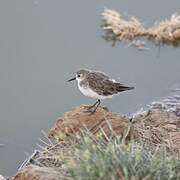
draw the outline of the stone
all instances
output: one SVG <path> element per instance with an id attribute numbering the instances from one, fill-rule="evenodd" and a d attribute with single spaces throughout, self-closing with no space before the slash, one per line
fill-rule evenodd
<path id="1" fill-rule="evenodd" d="M 13 180 L 58 180 L 56 179 L 60 180 L 63 179 L 63 178 L 59 172 L 54 170 L 53 168 L 41 167 L 33 165 L 29 165 L 29 166 L 23 168 L 19 170 L 15 176 L 14 176 Z"/>
<path id="2" fill-rule="evenodd" d="M 79 132 L 83 129 L 87 128 L 92 134 L 96 135 L 100 130 L 101 127 L 106 134 L 108 138 L 112 133 L 109 127 L 108 123 L 109 123 L 114 131 L 120 136 L 122 136 L 125 130 L 127 130 L 128 126 L 130 126 L 130 130 L 127 136 L 127 140 L 130 140 L 130 137 L 134 134 L 133 132 L 133 128 L 131 125 L 130 118 L 126 117 L 126 116 L 109 112 L 108 112 L 106 108 L 99 106 L 96 111 L 95 113 L 91 114 L 91 113 L 87 111 L 87 105 L 85 105 L 78 107 L 74 108 L 70 111 L 65 113 L 66 114 L 62 117 L 57 119 L 54 127 L 48 133 L 49 137 L 53 137 L 55 140 L 59 138 L 61 133 L 64 133 L 68 135 L 70 133 L 75 133 Z"/>

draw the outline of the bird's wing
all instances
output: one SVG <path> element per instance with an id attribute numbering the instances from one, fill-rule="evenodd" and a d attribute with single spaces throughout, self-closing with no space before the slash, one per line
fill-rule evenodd
<path id="1" fill-rule="evenodd" d="M 103 72 L 97 71 L 92 71 L 92 74 L 96 74 L 96 76 L 100 76 L 100 77 L 109 79 L 109 76 Z"/>
<path id="2" fill-rule="evenodd" d="M 109 79 L 109 77 L 103 74 L 96 74 L 98 73 L 94 74 L 92 72 L 92 74 L 88 76 L 89 87 L 93 90 L 97 92 L 100 95 L 108 96 L 109 95 L 117 94 L 119 92 L 116 89 L 115 83 Z"/>
<path id="3" fill-rule="evenodd" d="M 88 77 L 89 86 L 92 90 L 96 91 L 99 95 L 107 96 L 119 93 L 120 92 L 122 92 L 128 90 L 135 89 L 132 87 L 128 87 L 123 85 L 123 84 L 116 82 L 115 82 L 112 80 L 108 78 L 110 77 L 106 76 L 101 75 L 103 74 L 91 73 Z"/>

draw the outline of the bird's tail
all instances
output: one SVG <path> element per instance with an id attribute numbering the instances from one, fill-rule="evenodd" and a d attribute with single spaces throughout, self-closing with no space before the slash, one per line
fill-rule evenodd
<path id="1" fill-rule="evenodd" d="M 122 85 L 124 84 L 116 83 L 116 90 L 119 92 L 126 91 L 127 90 L 131 90 L 135 88 L 133 87 L 129 87 Z"/>

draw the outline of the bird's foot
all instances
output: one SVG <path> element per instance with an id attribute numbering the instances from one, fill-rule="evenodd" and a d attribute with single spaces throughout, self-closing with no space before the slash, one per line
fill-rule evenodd
<path id="1" fill-rule="evenodd" d="M 90 112 L 92 114 L 94 114 L 96 110 L 96 106 L 93 110 L 93 106 L 92 108 L 91 106 L 87 109 L 89 113 Z"/>
<path id="2" fill-rule="evenodd" d="M 96 110 L 96 108 L 92 109 L 94 108 L 91 106 L 83 106 L 86 108 L 86 112 L 90 112 L 88 113 L 93 114 Z"/>

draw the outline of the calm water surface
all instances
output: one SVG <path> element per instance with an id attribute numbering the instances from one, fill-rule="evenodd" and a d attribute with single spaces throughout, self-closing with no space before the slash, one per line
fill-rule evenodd
<path id="1" fill-rule="evenodd" d="M 108 1 L 104 0 L 98 1 L 94 0 L 88 1 L 78 0 L 74 1 L 68 0 L 64 1 L 56 0 L 31 0 L 27 1 L 21 0 L 1 0 L 0 5 L 0 108 L 0 144 L 4 144 L 0 149 L 0 174 L 7 176 L 11 175 L 16 172 L 18 168 L 25 158 L 25 152 L 32 153 L 35 148 L 39 138 L 43 138 L 40 132 L 43 128 L 46 132 L 52 127 L 57 117 L 61 116 L 67 111 L 76 106 L 87 103 L 93 103 L 94 101 L 82 95 L 77 88 L 77 83 L 67 83 L 67 80 L 72 77 L 77 69 L 83 67 L 91 69 L 103 71 L 125 84 L 137 87 L 133 91 L 125 93 L 103 102 L 111 111 L 121 113 L 130 114 L 154 100 L 166 95 L 169 88 L 180 81 L 180 49 L 169 46 L 160 47 L 160 55 L 158 52 L 158 47 L 152 44 L 148 44 L 150 51 L 138 51 L 135 47 L 125 48 L 129 43 L 117 43 L 115 47 L 111 47 L 112 42 L 106 42 L 102 37 L 105 33 L 101 26 L 103 22 L 101 15 L 105 7 L 116 10 L 122 14 L 127 15 L 133 15 L 141 20 L 147 28 L 157 20 L 169 18 L 171 14 L 175 12 L 180 13 L 180 0 L 171 1 L 167 0 L 136 1 L 124 0 L 119 1 L 115 0 Z"/>

